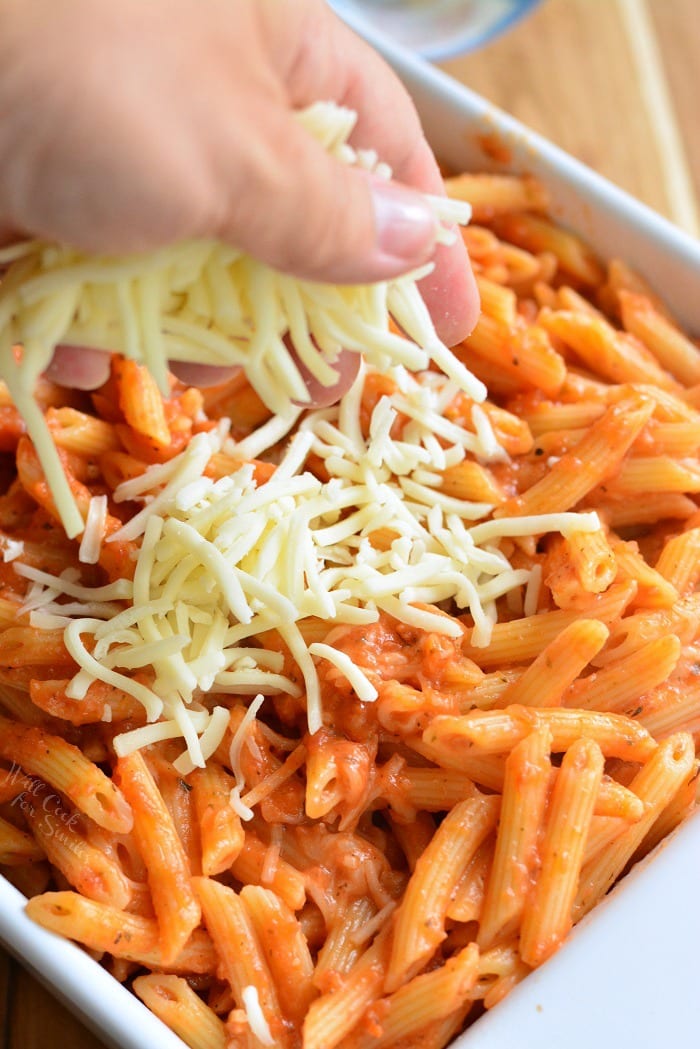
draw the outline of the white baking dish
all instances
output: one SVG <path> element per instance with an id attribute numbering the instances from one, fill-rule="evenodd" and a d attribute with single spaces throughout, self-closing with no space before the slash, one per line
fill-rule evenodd
<path id="1" fill-rule="evenodd" d="M 700 936 L 700 894 L 696 885 L 700 864 L 700 817 L 695 817 L 638 869 L 578 927 L 563 949 L 456 1042 L 460 1049 L 538 1049 L 542 1046 L 565 1044 L 567 1049 L 634 1045 L 639 1049 L 682 1044 L 697 1027 L 695 955 Z M 583 234 L 603 256 L 621 256 L 643 273 L 689 329 L 700 332 L 700 245 L 618 189 L 506 115 L 413 56 L 375 39 L 407 84 L 415 100 L 435 151 L 452 169 L 508 170 L 490 160 L 483 147 L 484 136 L 496 136 L 510 154 L 510 168 L 535 173 L 551 190 L 556 216 Z M 0 939 L 105 1041 L 123 1049 L 183 1049 L 183 1043 L 81 950 L 32 924 L 23 914 L 23 898 L 0 877 Z M 46 1032 L 46 1046 L 52 1045 L 52 1033 Z"/>

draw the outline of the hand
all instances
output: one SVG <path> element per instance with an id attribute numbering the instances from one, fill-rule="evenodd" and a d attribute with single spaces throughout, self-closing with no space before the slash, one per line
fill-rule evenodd
<path id="1" fill-rule="evenodd" d="M 339 282 L 361 282 L 391 278 L 434 257 L 438 266 L 422 289 L 442 339 L 452 345 L 472 330 L 478 299 L 463 244 L 436 250 L 434 217 L 415 190 L 442 192 L 442 180 L 407 93 L 382 60 L 338 20 L 322 0 L 58 0 L 5 0 L 0 17 L 0 104 L 5 117 L 0 128 L 0 226 L 16 235 L 36 235 L 99 253 L 144 250 L 189 237 L 220 237 L 278 268 L 306 278 Z M 353 145 L 376 148 L 394 171 L 394 181 L 386 186 L 333 160 L 292 120 L 292 111 L 320 99 L 330 99 L 358 111 Z M 91 385 L 91 362 L 84 358 L 82 384 Z"/>

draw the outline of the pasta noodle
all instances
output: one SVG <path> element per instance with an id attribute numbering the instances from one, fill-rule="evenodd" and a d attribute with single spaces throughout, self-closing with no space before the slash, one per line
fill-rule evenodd
<path id="1" fill-rule="evenodd" d="M 134 352 L 114 359 L 111 377 L 95 394 L 66 397 L 43 379 L 36 395 L 72 494 L 89 526 L 81 539 L 68 538 L 39 460 L 5 389 L 0 385 L 0 450 L 17 467 L 0 498 L 0 872 L 27 893 L 31 918 L 91 951 L 192 1049 L 299 1047 L 303 1049 L 440 1049 L 552 955 L 583 916 L 696 807 L 700 735 L 700 405 L 700 350 L 643 282 L 621 261 L 602 262 L 578 237 L 548 219 L 546 191 L 530 177 L 465 175 L 447 181 L 450 196 L 472 200 L 476 224 L 463 231 L 482 294 L 483 317 L 453 357 L 489 385 L 490 398 L 479 405 L 435 364 L 417 375 L 401 364 L 365 368 L 338 408 L 272 415 L 244 374 L 202 393 L 167 379 L 165 396 L 134 350 L 144 324 L 159 343 L 153 281 L 119 273 L 110 288 Z M 240 306 L 225 268 L 213 257 L 202 263 L 221 327 L 232 324 Z M 181 309 L 164 337 L 184 349 L 206 333 L 208 360 L 220 351 L 215 328 L 195 331 Z M 190 285 L 190 314 L 203 305 Z M 395 295 L 394 322 L 407 306 Z"/>

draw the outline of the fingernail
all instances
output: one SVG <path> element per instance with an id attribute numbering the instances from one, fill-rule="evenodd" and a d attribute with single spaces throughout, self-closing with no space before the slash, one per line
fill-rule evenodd
<path id="1" fill-rule="evenodd" d="M 378 247 L 382 254 L 412 264 L 420 264 L 429 258 L 436 244 L 437 221 L 429 205 L 418 194 L 393 183 L 378 181 L 372 184 Z"/>

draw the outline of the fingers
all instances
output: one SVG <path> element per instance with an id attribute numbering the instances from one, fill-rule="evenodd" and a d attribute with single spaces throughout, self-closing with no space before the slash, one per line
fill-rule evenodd
<path id="1" fill-rule="evenodd" d="M 45 373 L 46 377 L 61 386 L 87 391 L 97 389 L 109 379 L 111 355 L 106 352 L 84 347 L 63 345 L 56 348 L 53 358 Z M 349 389 L 358 372 L 361 358 L 357 353 L 345 351 L 340 354 L 336 367 L 339 373 L 339 380 L 333 386 L 324 387 L 310 374 L 301 361 L 295 360 L 308 388 L 310 399 L 303 407 L 320 408 L 336 403 Z M 221 384 L 234 377 L 240 368 L 199 365 L 184 362 L 171 362 L 170 371 L 185 385 L 205 388 Z"/>
<path id="2" fill-rule="evenodd" d="M 297 366 L 307 387 L 310 399 L 303 407 L 316 408 L 325 408 L 337 403 L 351 387 L 360 369 L 361 357 L 358 353 L 346 350 L 341 352 L 334 366 L 338 374 L 338 381 L 331 386 L 323 386 L 319 381 L 311 375 L 306 367 L 293 351 L 293 347 L 290 346 Z"/>
<path id="3" fill-rule="evenodd" d="M 462 239 L 460 235 L 453 245 L 447 246 L 441 245 L 435 250 L 435 270 L 420 282 L 420 291 L 429 310 L 439 338 L 448 346 L 452 347 L 465 339 L 472 331 L 478 318 L 480 305 L 475 278 Z"/>
<path id="4" fill-rule="evenodd" d="M 370 47 L 353 34 L 324 4 L 286 4 L 285 33 L 280 37 L 279 3 L 261 3 L 260 12 L 269 19 L 264 28 L 273 62 L 286 82 L 288 108 L 299 108 L 319 99 L 331 99 L 356 111 L 359 118 L 351 140 L 357 147 L 378 149 L 381 158 L 393 168 L 395 183 L 390 187 L 377 186 L 360 174 L 323 158 L 297 135 L 290 139 L 282 126 L 289 112 L 282 113 L 276 136 L 278 163 L 287 175 L 279 178 L 279 210 L 270 228 L 257 230 L 248 250 L 274 265 L 300 276 L 340 282 L 361 282 L 391 278 L 433 258 L 436 270 L 421 286 L 441 339 L 452 346 L 470 334 L 478 313 L 478 294 L 466 251 L 460 236 L 451 247 L 434 248 L 434 228 L 421 199 L 411 189 L 442 195 L 444 189 L 439 167 L 425 139 L 413 103 L 397 76 Z M 290 31 L 287 20 L 297 20 Z"/>
<path id="5" fill-rule="evenodd" d="M 224 211 L 218 234 L 267 264 L 301 278 L 336 283 L 366 283 L 393 278 L 425 263 L 431 256 L 436 242 L 437 224 L 431 209 L 419 194 L 395 182 L 386 183 L 329 156 L 321 145 L 294 120 L 289 109 L 270 107 L 263 113 L 264 127 L 257 126 L 258 148 L 241 161 L 238 143 L 232 139 L 225 150 L 224 171 L 236 162 L 239 166 L 239 177 Z"/>
<path id="6" fill-rule="evenodd" d="M 284 82 L 288 107 L 298 109 L 320 100 L 332 100 L 357 112 L 358 120 L 352 136 L 353 145 L 378 150 L 381 159 L 390 165 L 397 181 L 424 191 L 443 192 L 438 166 L 424 136 L 415 106 L 400 79 L 377 53 L 346 26 L 324 2 L 309 0 L 305 3 L 289 0 L 281 5 L 278 0 L 259 0 L 264 34 L 273 64 Z M 280 19 L 280 5 L 285 9 L 284 20 Z M 280 21 L 286 30 L 280 33 Z"/>
<path id="7" fill-rule="evenodd" d="M 347 351 L 340 354 L 336 367 L 339 373 L 339 379 L 333 386 L 325 387 L 319 381 L 309 374 L 302 362 L 295 358 L 297 366 L 307 387 L 310 399 L 302 406 L 306 408 L 323 408 L 336 403 L 349 389 L 358 372 L 361 358 L 357 353 Z M 186 362 L 170 361 L 170 372 L 185 385 L 203 388 L 215 386 L 225 382 L 234 377 L 240 369 L 192 364 Z"/>
<path id="8" fill-rule="evenodd" d="M 111 354 L 105 351 L 84 347 L 68 345 L 61 345 L 56 348 L 52 360 L 44 374 L 50 380 L 62 386 L 85 391 L 95 390 L 106 382 L 110 375 L 111 365 Z M 186 385 L 205 387 L 216 385 L 233 377 L 239 369 L 235 368 L 191 364 L 184 362 L 172 362 L 171 371 Z"/>
<path id="9" fill-rule="evenodd" d="M 208 365 L 199 365 L 187 362 L 171 361 L 169 367 L 171 373 L 185 385 L 205 388 L 218 385 L 234 377 L 239 371 L 239 367 L 231 367 Z"/>
<path id="10" fill-rule="evenodd" d="M 47 378 L 60 385 L 81 390 L 93 390 L 105 383 L 110 376 L 110 354 L 102 351 L 74 346 L 64 345 L 56 348 L 53 358 L 45 373 Z"/>
<path id="11" fill-rule="evenodd" d="M 353 106 L 356 100 L 353 84 L 365 78 L 375 92 L 374 107 L 387 96 L 392 112 L 385 122 L 397 124 L 386 156 L 382 139 L 382 157 L 391 164 L 398 158 L 403 167 L 407 144 L 423 138 L 410 99 L 387 66 L 334 16 L 324 3 L 262 2 L 258 9 L 262 44 L 271 66 L 278 70 L 282 90 L 277 98 L 269 91 L 256 109 L 244 139 L 256 148 L 241 150 L 241 126 L 223 122 L 219 139 L 222 185 L 225 179 L 231 187 L 220 233 L 270 265 L 303 278 L 341 283 L 362 283 L 392 278 L 428 261 L 435 247 L 436 223 L 431 210 L 418 193 L 398 182 L 387 184 L 328 156 L 324 148 L 293 119 L 293 111 L 323 99 Z M 358 135 L 363 138 L 365 113 L 359 112 Z"/>
<path id="12" fill-rule="evenodd" d="M 213 0 L 204 20 L 196 0 L 162 0 L 145 6 L 138 0 L 122 0 L 117 15 L 113 4 L 75 0 L 73 21 L 50 0 L 28 0 L 15 10 L 42 13 L 24 26 L 20 41 L 26 47 L 37 27 L 62 44 L 52 49 L 69 75 L 54 78 L 63 90 L 44 90 L 43 120 L 32 121 L 31 149 L 4 169 L 11 208 L 0 210 L 8 225 L 95 251 L 141 250 L 189 237 L 222 236 L 255 257 L 297 276 L 339 283 L 361 283 L 392 278 L 434 258 L 435 270 L 421 285 L 441 339 L 452 345 L 471 331 L 478 307 L 475 286 L 462 242 L 435 250 L 436 222 L 421 193 L 442 191 L 442 179 L 406 90 L 382 60 L 338 20 L 322 0 Z M 353 143 L 375 148 L 395 172 L 390 184 L 334 160 L 295 120 L 292 111 L 322 98 L 335 101 L 359 113 Z M 76 388 L 92 389 L 107 378 L 107 358 L 62 347 L 48 371 L 55 380 Z M 19 114 L 9 158 L 20 157 L 28 96 L 21 68 L 14 69 L 12 109 Z M 211 381 L 197 371 L 187 379 L 200 384 Z M 95 55 L 91 64 L 81 60 L 86 52 Z M 44 65 L 28 71 L 38 78 Z"/>

